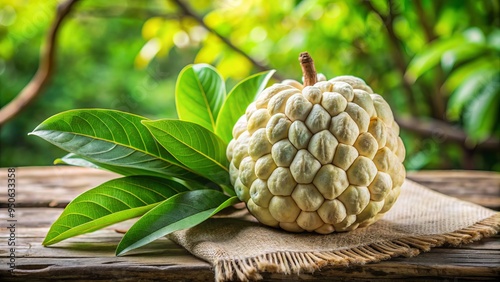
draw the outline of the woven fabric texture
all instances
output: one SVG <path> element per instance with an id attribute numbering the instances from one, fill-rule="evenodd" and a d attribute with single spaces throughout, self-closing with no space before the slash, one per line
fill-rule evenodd
<path id="1" fill-rule="evenodd" d="M 384 217 L 373 225 L 348 232 L 323 235 L 312 233 L 290 233 L 260 225 L 244 209 L 229 216 L 212 218 L 195 227 L 170 234 L 169 238 L 181 245 L 194 255 L 211 263 L 214 268 L 216 281 L 235 280 L 260 280 L 262 271 L 285 273 L 311 272 L 328 265 L 346 266 L 352 264 L 363 264 L 382 260 L 401 255 L 412 256 L 436 246 L 447 244 L 456 245 L 468 243 L 496 234 L 500 228 L 500 213 L 483 207 L 438 193 L 409 180 L 406 180 L 396 204 Z"/>

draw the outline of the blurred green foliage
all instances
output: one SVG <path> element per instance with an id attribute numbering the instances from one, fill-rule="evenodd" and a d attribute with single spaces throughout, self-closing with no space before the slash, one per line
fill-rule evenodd
<path id="1" fill-rule="evenodd" d="M 415 134 L 411 128 L 402 128 L 402 136 L 407 148 L 406 168 L 410 169 L 465 168 L 500 170 L 500 148 L 481 149 L 482 142 L 490 137 L 497 141 L 500 136 L 500 72 L 500 4 L 496 0 L 462 1 L 405 0 L 401 1 L 377 0 L 328 1 L 324 0 L 246 1 L 238 0 L 196 1 L 192 0 L 118 1 L 81 0 L 64 24 L 58 41 L 57 68 L 48 87 L 34 103 L 1 128 L 1 149 L 0 166 L 49 165 L 64 153 L 51 145 L 25 135 L 46 118 L 61 111 L 77 108 L 109 108 L 127 111 L 153 118 L 176 116 L 173 100 L 176 76 L 184 66 L 191 63 L 208 63 L 214 65 L 227 80 L 229 88 L 243 78 L 264 68 L 277 69 L 276 77 L 300 80 L 301 76 L 297 58 L 299 53 L 306 50 L 313 56 L 317 70 L 330 78 L 337 75 L 350 74 L 361 77 L 376 91 L 386 98 L 398 117 L 409 117 L 427 121 L 439 121 L 467 137 L 467 142 L 455 142 L 439 130 L 425 134 Z M 0 106 L 6 105 L 27 84 L 36 70 L 40 47 L 54 16 L 57 0 L 0 0 Z"/>

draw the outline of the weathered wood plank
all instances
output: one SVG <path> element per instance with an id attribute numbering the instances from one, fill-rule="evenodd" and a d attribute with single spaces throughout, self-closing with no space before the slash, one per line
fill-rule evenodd
<path id="1" fill-rule="evenodd" d="M 102 170 L 63 166 L 55 166 L 51 167 L 17 167 L 16 176 L 18 190 L 17 199 L 18 207 L 64 207 L 76 196 L 87 190 L 114 178 L 120 177 L 120 175 Z M 500 211 L 500 173 L 477 171 L 418 171 L 416 172 L 408 172 L 408 178 L 424 185 L 439 192 Z M 0 183 L 6 183 L 7 173 L 4 167 L 0 172 Z M 6 207 L 6 197 L 5 193 L 0 193 L 0 207 Z"/>
<path id="2" fill-rule="evenodd" d="M 109 180 L 120 176 L 117 174 L 102 170 L 67 166 L 53 166 L 49 167 L 22 167 L 16 168 L 16 207 L 64 207 L 75 197 L 85 191 Z M 0 183 L 7 183 L 7 170 L 4 168 L 0 170 Z M 1 190 L 0 197 L 0 208 L 5 207 L 7 202 L 6 194 Z"/>
<path id="3" fill-rule="evenodd" d="M 18 240 L 23 242 L 23 249 L 18 252 L 18 265 L 15 276 L 2 281 L 24 281 L 28 278 L 35 277 L 40 281 L 49 280 L 55 276 L 59 279 L 76 279 L 84 277 L 95 280 L 100 279 L 109 280 L 119 278 L 126 270 L 126 277 L 132 281 L 142 280 L 147 281 L 175 280 L 192 281 L 213 281 L 213 275 L 208 264 L 192 256 L 182 248 L 165 238 L 158 240 L 136 251 L 131 255 L 123 257 L 114 257 L 114 250 L 122 235 L 115 232 L 115 228 L 126 228 L 130 223 L 125 223 L 120 225 L 73 238 L 49 248 L 42 247 L 41 242 L 48 228 L 23 228 L 18 231 L 24 235 Z M 346 268 L 327 267 L 312 274 L 301 274 L 297 276 L 288 276 L 264 273 L 265 280 L 288 280 L 293 279 L 327 281 L 333 277 L 343 279 L 388 281 L 401 278 L 423 279 L 427 280 L 440 278 L 468 277 L 472 279 L 491 279 L 500 275 L 500 236 L 497 236 L 457 248 L 441 247 L 412 258 L 396 258 L 378 263 Z M 0 277 L 6 275 L 4 267 L 0 265 Z M 4 257 L 4 253 L 0 253 L 0 257 Z"/>
<path id="4" fill-rule="evenodd" d="M 92 236 L 72 239 L 58 247 L 45 248 L 51 250 L 52 254 L 49 258 L 37 249 L 44 248 L 34 242 L 31 245 L 29 254 L 19 259 L 20 263 L 15 276 L 3 281 L 25 281 L 26 278 L 35 277 L 41 281 L 55 277 L 59 279 L 76 279 L 84 277 L 95 280 L 99 279 L 110 280 L 120 278 L 126 270 L 126 277 L 131 281 L 175 281 L 213 281 L 213 275 L 208 264 L 193 257 L 167 239 L 162 239 L 142 248 L 134 255 L 123 257 L 114 257 L 113 252 L 119 238 L 106 231 Z M 461 279 L 468 277 L 473 280 L 492 279 L 500 274 L 498 263 L 500 253 L 499 243 L 500 236 L 483 241 L 466 245 L 460 248 L 436 248 L 431 251 L 412 258 L 396 258 L 378 263 L 361 266 L 354 266 L 346 268 L 328 267 L 311 274 L 301 274 L 297 276 L 289 276 L 265 273 L 264 277 L 269 281 L 282 280 L 304 280 L 331 281 L 332 277 L 347 280 L 377 280 L 386 281 L 407 278 L 427 280 L 460 277 Z M 103 243 L 102 238 L 107 238 Z M 475 245 L 481 245 L 478 249 Z M 4 274 L 0 271 L 0 277 Z"/>
<path id="5" fill-rule="evenodd" d="M 16 202 L 22 207 L 16 210 L 16 268 L 14 275 L 10 275 L 7 263 L 9 252 L 7 246 L 2 243 L 0 250 L 0 281 L 48 281 L 59 280 L 86 281 L 90 280 L 151 281 L 213 281 L 213 273 L 209 264 L 191 255 L 184 249 L 167 239 L 163 238 L 143 247 L 124 257 L 115 257 L 114 251 L 122 235 L 115 230 L 126 230 L 134 221 L 128 221 L 88 234 L 69 239 L 48 248 L 41 245 L 42 241 L 50 226 L 60 214 L 67 203 L 77 195 L 119 175 L 103 171 L 71 167 L 29 167 L 17 169 L 17 189 Z M 300 280 L 331 281 L 332 277 L 341 281 L 391 281 L 398 279 L 420 281 L 467 280 L 494 280 L 500 276 L 500 236 L 497 236 L 459 247 L 447 247 L 435 248 L 428 252 L 412 258 L 401 257 L 378 263 L 340 268 L 331 266 L 310 274 L 303 274 L 291 276 L 267 273 L 262 274 L 267 281 Z M 408 177 L 442 193 L 498 209 L 500 205 L 500 174 L 484 172 L 448 171 L 408 172 Z M 0 169 L 0 183 L 6 183 L 6 169 Z M 8 237 L 7 229 L 1 228 L 0 238 L 5 241 Z M 0 191 L 0 204 L 6 205 L 6 194 Z M 0 222 L 4 223 L 7 219 L 7 213 L 3 211 L 0 215 Z"/>
<path id="6" fill-rule="evenodd" d="M 99 260 L 93 259 L 68 259 L 63 261 L 67 264 L 61 264 L 61 260 L 48 259 L 44 264 L 37 265 L 38 269 L 30 269 L 28 268 L 17 270 L 14 276 L 4 277 L 2 281 L 107 281 L 196 281 L 214 281 L 213 272 L 207 267 L 202 268 L 195 266 L 182 266 L 165 264 L 159 265 L 148 265 L 144 264 L 132 265 L 124 265 L 117 263 L 103 263 L 99 264 Z"/>
<path id="7" fill-rule="evenodd" d="M 480 171 L 417 171 L 417 172 L 407 172 L 407 178 L 417 182 L 429 188 L 444 194 L 481 205 L 496 210 L 500 210 L 500 173 Z"/>

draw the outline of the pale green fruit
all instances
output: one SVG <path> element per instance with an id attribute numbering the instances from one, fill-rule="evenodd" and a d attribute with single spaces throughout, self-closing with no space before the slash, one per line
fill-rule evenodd
<path id="1" fill-rule="evenodd" d="M 323 234 L 351 230 L 372 224 L 391 208 L 398 196 L 405 177 L 405 169 L 402 163 L 405 156 L 405 148 L 399 136 L 399 128 L 386 101 L 359 78 L 351 76 L 341 76 L 328 80 L 321 78 L 312 86 L 303 87 L 298 81 L 289 80 L 273 85 L 262 92 L 238 121 L 233 131 L 233 139 L 228 147 L 227 154 L 230 164 L 231 180 L 240 199 L 246 203 L 249 210 L 261 223 L 293 232 L 312 231 Z"/>

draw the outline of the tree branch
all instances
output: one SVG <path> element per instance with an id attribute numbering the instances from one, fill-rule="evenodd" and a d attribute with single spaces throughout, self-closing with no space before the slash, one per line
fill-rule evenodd
<path id="1" fill-rule="evenodd" d="M 500 140 L 492 136 L 485 140 L 477 144 L 473 144 L 465 132 L 458 128 L 453 126 L 446 122 L 438 120 L 432 119 L 404 118 L 396 118 L 397 124 L 402 128 L 419 135 L 420 136 L 434 138 L 442 142 L 450 142 L 457 143 L 463 146 L 463 148 L 470 150 L 498 151 L 500 148 Z"/>
<path id="2" fill-rule="evenodd" d="M 426 37 L 427 42 L 430 42 L 437 38 L 436 34 L 433 31 L 432 27 L 426 19 L 426 14 L 422 5 L 422 1 L 420 0 L 413 0 L 413 4 L 415 5 L 417 16 L 421 25 L 422 25 L 423 30 Z"/>
<path id="3" fill-rule="evenodd" d="M 31 80 L 14 99 L 0 110 L 0 126 L 1 126 L 14 117 L 22 110 L 30 104 L 42 91 L 48 82 L 54 69 L 56 46 L 56 40 L 62 23 L 64 19 L 69 13 L 74 5 L 79 0 L 67 0 L 67 1 L 58 5 L 57 10 L 56 17 L 50 28 L 50 30 L 46 40 L 45 47 L 41 50 L 39 66 L 34 76 Z"/>
<path id="4" fill-rule="evenodd" d="M 382 21 L 385 28 L 388 34 L 389 39 L 393 52 L 391 52 L 391 55 L 395 64 L 402 76 L 402 81 L 411 114 L 414 116 L 418 116 L 417 104 L 414 95 L 413 91 L 410 84 L 407 79 L 405 79 L 404 75 L 406 71 L 407 65 L 404 55 L 401 49 L 399 40 L 396 35 L 393 25 L 395 14 L 394 14 L 392 1 L 389 1 L 389 16 L 384 15 L 374 6 L 370 0 L 364 0 L 362 3 L 371 11 L 378 15 L 378 16 Z"/>
<path id="5" fill-rule="evenodd" d="M 177 13 L 165 12 L 154 10 L 134 8 L 135 9 L 129 8 L 125 10 L 117 13 L 113 10 L 118 7 L 110 7 L 106 9 L 98 9 L 100 8 L 91 9 L 79 10 L 75 17 L 76 18 L 125 18 L 143 20 L 145 18 L 160 17 L 167 19 L 175 19 L 179 21 L 180 17 Z"/>
<path id="6" fill-rule="evenodd" d="M 241 55 L 251 62 L 254 66 L 260 70 L 265 71 L 272 68 L 262 63 L 257 61 L 241 49 L 236 46 L 227 38 L 222 35 L 212 28 L 207 25 L 201 17 L 186 4 L 181 0 L 174 0 L 173 2 L 179 7 L 185 16 L 188 16 L 194 19 L 204 28 L 208 31 L 213 34 L 217 37 L 229 47 L 239 54 Z M 279 80 L 285 79 L 276 74 L 273 76 Z"/>
<path id="7" fill-rule="evenodd" d="M 445 110 L 445 98 L 447 94 L 442 92 L 445 90 L 442 86 L 444 83 L 444 74 L 442 68 L 437 68 L 437 74 L 435 78 L 435 83 L 433 91 L 433 95 L 428 98 L 432 100 L 431 106 L 434 117 L 442 120 L 446 120 Z M 413 0 L 413 4 L 415 5 L 417 16 L 424 32 L 427 44 L 431 42 L 438 37 L 434 32 L 423 8 L 421 0 Z"/>

